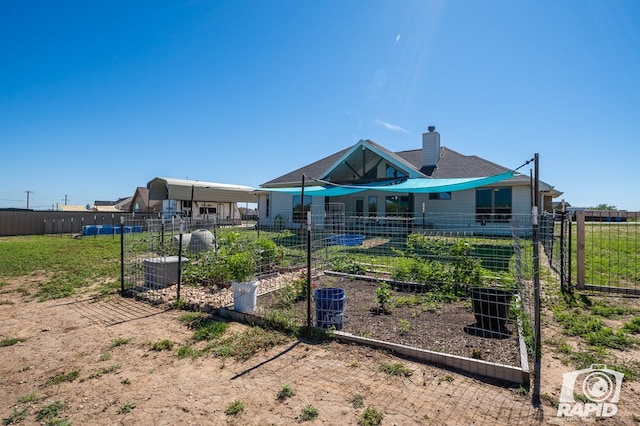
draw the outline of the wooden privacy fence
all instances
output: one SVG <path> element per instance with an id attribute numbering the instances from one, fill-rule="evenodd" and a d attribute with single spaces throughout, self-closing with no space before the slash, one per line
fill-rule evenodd
<path id="1" fill-rule="evenodd" d="M 63 234 L 81 233 L 83 225 L 119 225 L 121 215 L 128 219 L 133 217 L 132 213 L 118 212 L 69 212 L 47 211 L 0 211 L 0 236 L 30 235 Z M 135 218 L 142 219 L 157 217 L 157 213 L 136 213 Z"/>

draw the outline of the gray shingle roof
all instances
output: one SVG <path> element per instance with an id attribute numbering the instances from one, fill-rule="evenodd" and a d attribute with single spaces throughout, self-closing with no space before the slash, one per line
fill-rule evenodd
<path id="1" fill-rule="evenodd" d="M 398 158 L 403 162 L 408 163 L 416 170 L 434 178 L 464 178 L 490 176 L 505 172 L 509 169 L 474 155 L 466 156 L 445 147 L 441 147 L 441 155 L 436 168 L 430 167 L 422 168 L 422 150 L 418 149 L 398 152 L 393 152 L 368 139 L 367 142 L 388 153 L 392 157 Z M 266 187 L 293 184 L 300 184 L 303 173 L 308 176 L 319 177 L 344 154 L 353 147 L 349 147 L 267 182 L 261 185 Z"/>

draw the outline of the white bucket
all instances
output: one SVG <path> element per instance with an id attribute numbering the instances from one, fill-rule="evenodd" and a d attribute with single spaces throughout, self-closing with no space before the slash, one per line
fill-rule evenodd
<path id="1" fill-rule="evenodd" d="M 255 310 L 257 302 L 257 293 L 258 281 L 251 282 L 238 283 L 236 282 L 232 282 L 234 305 L 234 310 L 241 312 L 252 312 Z"/>

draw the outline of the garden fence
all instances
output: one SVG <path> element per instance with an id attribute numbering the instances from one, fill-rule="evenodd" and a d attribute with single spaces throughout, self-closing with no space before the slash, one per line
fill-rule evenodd
<path id="1" fill-rule="evenodd" d="M 530 216 L 512 217 L 510 222 L 491 223 L 488 228 L 481 218 L 470 215 L 372 216 L 363 217 L 345 211 L 342 205 L 311 207 L 310 223 L 289 224 L 290 228 L 255 226 L 222 227 L 212 221 L 165 220 L 155 219 L 124 221 L 122 225 L 122 291 L 153 303 L 171 303 L 207 312 L 242 312 L 258 320 L 289 330 L 298 330 L 308 325 L 323 327 L 342 334 L 414 348 L 444 357 L 481 362 L 483 368 L 494 364 L 527 370 L 525 340 L 531 353 L 534 326 L 532 224 Z M 232 284 L 231 270 L 238 252 L 251 252 L 256 284 Z M 493 306 L 486 305 L 486 299 L 506 289 L 506 297 L 499 297 Z M 544 281 L 553 285 L 553 275 L 545 269 Z M 127 227 L 142 230 L 138 232 L 126 232 Z"/>

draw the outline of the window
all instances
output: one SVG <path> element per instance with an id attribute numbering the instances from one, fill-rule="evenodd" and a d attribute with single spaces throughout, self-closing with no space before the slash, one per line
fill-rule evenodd
<path id="1" fill-rule="evenodd" d="M 356 215 L 362 216 L 364 213 L 364 199 L 362 198 L 356 198 L 355 201 L 355 211 Z"/>
<path id="2" fill-rule="evenodd" d="M 512 209 L 512 189 L 509 187 L 503 187 L 499 188 L 482 188 L 476 189 L 476 222 L 506 222 L 511 219 Z"/>
<path id="3" fill-rule="evenodd" d="M 266 199 L 266 217 L 269 217 L 270 211 L 270 194 L 267 194 Z"/>
<path id="4" fill-rule="evenodd" d="M 368 201 L 368 213 L 371 215 L 376 215 L 377 213 L 377 196 L 369 196 Z"/>
<path id="5" fill-rule="evenodd" d="M 385 213 L 392 213 L 396 214 L 401 213 L 405 213 L 409 212 L 409 196 L 386 196 L 385 199 Z"/>
<path id="6" fill-rule="evenodd" d="M 439 193 L 430 193 L 429 196 L 429 200 L 451 200 L 452 198 L 452 193 L 450 192 L 443 192 Z"/>
<path id="7" fill-rule="evenodd" d="M 303 213 L 302 199 L 300 195 L 296 195 L 292 197 L 293 201 L 293 209 L 292 218 L 294 223 L 300 223 L 306 221 L 306 213 Z M 304 212 L 311 211 L 311 196 L 304 196 Z"/>

